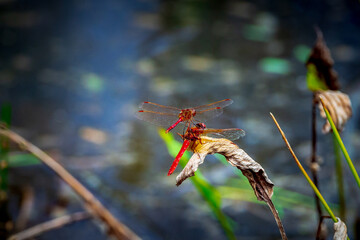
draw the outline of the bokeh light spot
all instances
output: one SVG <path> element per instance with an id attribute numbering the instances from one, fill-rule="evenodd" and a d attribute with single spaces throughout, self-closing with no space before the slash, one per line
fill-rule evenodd
<path id="1" fill-rule="evenodd" d="M 265 72 L 270 73 L 283 74 L 287 74 L 290 72 L 290 68 L 291 68 L 289 63 L 287 60 L 278 58 L 272 58 L 268 57 L 270 58 L 264 58 L 260 60 L 259 65 L 260 69 Z"/>

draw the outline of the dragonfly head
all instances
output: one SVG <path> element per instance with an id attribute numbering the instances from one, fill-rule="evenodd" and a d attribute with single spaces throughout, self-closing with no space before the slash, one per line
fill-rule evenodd
<path id="1" fill-rule="evenodd" d="M 207 126 L 203 123 L 198 123 L 197 122 L 196 127 L 200 129 L 205 129 L 206 127 Z"/>

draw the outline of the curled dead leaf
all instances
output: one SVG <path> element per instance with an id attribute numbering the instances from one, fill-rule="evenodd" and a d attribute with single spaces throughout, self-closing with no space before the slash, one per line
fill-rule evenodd
<path id="1" fill-rule="evenodd" d="M 340 85 L 336 71 L 333 68 L 334 62 L 331 56 L 329 48 L 327 46 L 322 33 L 319 29 L 316 29 L 317 39 L 309 58 L 306 63 L 307 66 L 311 64 L 315 65 L 317 72 L 318 78 L 326 85 L 328 89 L 333 90 L 340 90 Z"/>
<path id="2" fill-rule="evenodd" d="M 258 200 L 267 202 L 273 196 L 273 187 L 274 185 L 268 177 L 261 165 L 252 159 L 245 151 L 241 149 L 235 144 L 229 140 L 221 138 L 212 138 L 203 136 L 205 137 L 201 137 L 201 142 L 199 145 L 199 141 L 194 142 L 192 148 L 196 145 L 196 150 L 195 152 L 181 173 L 176 177 L 176 185 L 178 186 L 189 177 L 193 176 L 199 165 L 202 164 L 206 155 L 218 153 L 223 155 L 230 164 L 241 170 L 244 176 L 246 176 L 250 183 Z"/>
<path id="3" fill-rule="evenodd" d="M 318 105 L 320 112 L 321 117 L 325 118 L 326 122 L 323 127 L 322 130 L 323 133 L 329 133 L 331 129 L 330 123 L 327 121 L 325 112 L 319 100 L 321 97 L 323 100 L 325 105 L 328 110 L 333 121 L 338 131 L 342 131 L 345 125 L 348 120 L 352 115 L 352 111 L 351 102 L 348 95 L 343 93 L 339 91 L 334 91 L 328 90 L 326 91 L 319 91 L 315 94 L 317 94 L 317 99 Z"/>
<path id="4" fill-rule="evenodd" d="M 284 240 L 288 240 L 280 218 L 276 209 L 271 199 L 274 185 L 268 177 L 261 165 L 255 161 L 243 150 L 231 141 L 223 138 L 212 138 L 203 136 L 198 140 L 194 141 L 189 147 L 195 152 L 181 173 L 176 177 L 176 185 L 178 186 L 189 177 L 193 176 L 199 165 L 203 163 L 206 155 L 218 153 L 223 155 L 230 164 L 238 168 L 248 180 L 258 200 L 266 202 L 275 218 L 277 224 L 282 238 Z"/>
<path id="5" fill-rule="evenodd" d="M 343 240 L 347 239 L 347 228 L 344 222 L 341 221 L 340 218 L 336 218 L 338 219 L 338 222 L 334 223 L 334 235 L 333 239 L 336 240 Z"/>

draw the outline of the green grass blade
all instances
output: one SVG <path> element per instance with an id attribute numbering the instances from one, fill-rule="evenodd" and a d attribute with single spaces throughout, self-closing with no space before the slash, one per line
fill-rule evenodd
<path id="1" fill-rule="evenodd" d="M 347 151 L 340 136 L 334 123 L 329 113 L 324 104 L 322 99 L 320 97 L 320 100 L 321 102 L 327 118 L 330 124 L 337 142 L 339 144 L 340 148 L 342 151 L 353 175 L 355 179 L 360 189 L 360 179 L 358 174 Z"/>
<path id="2" fill-rule="evenodd" d="M 317 196 L 330 216 L 334 222 L 338 222 L 337 218 L 336 217 L 326 201 L 325 200 L 320 192 L 307 173 L 298 159 L 292 149 L 285 135 L 277 121 L 275 117 L 271 112 L 270 114 L 278 129 L 287 147 L 294 159 L 300 170 L 310 185 L 314 192 Z"/>
<path id="3" fill-rule="evenodd" d="M 8 158 L 9 146 L 9 141 L 6 137 L 1 137 L 0 140 L 0 194 L 1 198 L 6 198 L 7 194 L 8 184 L 8 168 L 9 162 Z M 9 127 L 11 123 L 11 105 L 9 104 L 3 104 L 1 107 L 1 116 L 0 121 L 7 127 Z"/>
<path id="4" fill-rule="evenodd" d="M 312 197 L 295 192 L 276 187 L 274 190 L 274 194 L 272 199 L 275 204 L 281 209 L 295 209 L 299 207 L 310 210 L 314 210 L 313 197 Z M 254 195 L 252 189 L 248 187 L 243 184 L 236 184 L 236 186 L 221 186 L 217 187 L 217 188 L 221 195 L 223 199 L 228 199 L 233 200 L 244 201 L 253 203 L 266 205 L 266 203 L 258 200 Z M 340 207 L 336 204 L 329 204 L 331 208 L 336 210 Z"/>
<path id="5" fill-rule="evenodd" d="M 277 206 L 279 213 L 280 217 L 282 217 L 281 213 L 281 209 L 293 209 L 297 207 L 297 206 L 313 210 L 314 206 L 312 202 L 314 198 L 296 192 L 284 189 L 279 187 L 274 187 L 274 194 L 272 199 L 273 203 Z M 227 192 L 225 188 L 220 187 L 219 190 L 223 198 L 250 202 L 260 204 L 265 204 L 264 202 L 258 201 L 256 197 L 253 194 L 253 190 L 246 178 L 238 169 L 234 168 L 234 172 L 239 178 L 231 180 L 227 183 L 232 187 L 230 188 L 233 192 Z M 225 157 L 219 154 L 215 154 L 214 156 L 225 165 L 229 165 L 228 164 Z M 330 204 L 332 208 L 338 208 L 338 206 L 334 204 Z M 238 191 L 235 190 L 237 187 Z M 246 196 L 244 196 L 246 192 Z"/>
<path id="6" fill-rule="evenodd" d="M 346 220 L 346 209 L 345 194 L 344 187 L 343 172 L 343 168 L 341 162 L 341 155 L 338 143 L 334 135 L 333 136 L 333 143 L 335 159 L 335 163 L 336 179 L 338 187 L 339 207 L 339 215 L 341 219 L 345 222 Z"/>
<path id="7" fill-rule="evenodd" d="M 236 239 L 235 234 L 232 227 L 231 220 L 223 212 L 221 208 L 221 196 L 218 190 L 207 181 L 205 177 L 201 174 L 200 170 L 197 170 L 194 176 L 190 178 L 191 182 L 202 196 L 207 203 L 212 212 L 220 224 L 228 239 Z M 181 143 L 175 140 L 172 134 L 168 133 L 166 135 L 165 130 L 162 129 L 158 131 L 161 138 L 162 138 L 166 145 L 169 153 L 172 157 L 176 156 L 181 147 Z M 184 168 L 190 157 L 190 153 L 186 152 L 180 161 L 180 165 Z"/>
<path id="8" fill-rule="evenodd" d="M 38 158 L 31 154 L 25 153 L 19 153 L 17 154 L 13 154 L 8 156 L 9 167 L 19 167 L 35 165 L 41 164 L 41 162 Z"/>

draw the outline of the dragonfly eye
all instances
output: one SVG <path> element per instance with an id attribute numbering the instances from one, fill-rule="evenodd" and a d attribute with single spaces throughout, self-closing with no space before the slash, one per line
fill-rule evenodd
<path id="1" fill-rule="evenodd" d="M 196 127 L 200 129 L 205 129 L 206 127 L 207 126 L 203 123 L 198 123 L 197 122 Z"/>

